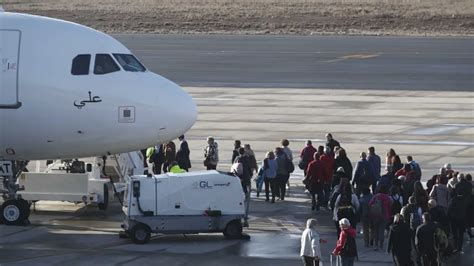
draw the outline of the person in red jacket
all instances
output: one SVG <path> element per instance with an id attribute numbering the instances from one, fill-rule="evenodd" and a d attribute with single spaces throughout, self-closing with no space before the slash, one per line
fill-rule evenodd
<path id="1" fill-rule="evenodd" d="M 379 249 L 383 250 L 384 234 L 385 230 L 390 219 L 392 215 L 392 199 L 387 195 L 388 189 L 384 186 L 380 186 L 377 194 L 375 194 L 369 202 L 369 209 L 370 217 L 373 223 L 375 234 L 375 252 Z"/>
<path id="2" fill-rule="evenodd" d="M 312 146 L 312 144 L 311 140 L 307 140 L 306 142 L 306 146 L 301 150 L 300 156 L 300 160 L 299 164 L 298 164 L 301 170 L 304 170 L 305 177 L 307 175 L 307 171 L 309 163 L 313 160 L 314 153 L 318 151 Z"/>
<path id="3" fill-rule="evenodd" d="M 320 158 L 321 154 L 317 151 L 314 155 L 314 160 L 310 162 L 306 170 L 307 174 L 306 178 L 307 177 L 310 181 L 310 191 L 312 198 L 312 210 L 316 210 L 319 211 L 321 203 L 323 202 L 323 187 L 325 175 L 325 169 L 323 164 Z M 317 193 L 318 198 L 317 205 L 315 197 Z"/>
<path id="4" fill-rule="evenodd" d="M 327 208 L 330 195 L 332 179 L 333 177 L 334 165 L 335 159 L 330 147 L 327 146 L 324 150 L 324 154 L 321 155 L 321 160 L 323 164 L 325 171 L 323 188 L 324 194 L 324 199 L 322 203 L 324 208 Z"/>
<path id="5" fill-rule="evenodd" d="M 332 253 L 337 256 L 341 256 L 342 265 L 353 266 L 355 258 L 358 257 L 357 253 L 356 240 L 355 242 L 356 233 L 355 229 L 351 227 L 348 219 L 344 218 L 338 222 L 341 228 L 341 232 L 335 248 Z"/>

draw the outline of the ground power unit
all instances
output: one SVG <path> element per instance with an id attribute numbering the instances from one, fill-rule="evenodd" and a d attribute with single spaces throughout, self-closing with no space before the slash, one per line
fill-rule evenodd
<path id="1" fill-rule="evenodd" d="M 123 210 L 126 216 L 122 227 L 126 236 L 130 237 L 134 243 L 141 244 L 148 242 L 152 233 L 175 234 L 189 234 L 215 232 L 222 232 L 228 238 L 240 238 L 242 234 L 242 219 L 245 214 L 244 202 L 245 198 L 239 178 L 231 174 L 213 170 L 176 174 L 170 173 L 152 176 L 139 175 L 131 177 L 126 186 Z"/>

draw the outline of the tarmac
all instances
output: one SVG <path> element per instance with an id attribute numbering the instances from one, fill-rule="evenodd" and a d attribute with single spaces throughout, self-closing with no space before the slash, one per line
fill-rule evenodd
<path id="1" fill-rule="evenodd" d="M 280 139 L 289 138 L 296 165 L 298 154 L 307 139 L 312 139 L 315 146 L 325 144 L 324 135 L 330 131 L 346 150 L 354 165 L 361 152 L 373 145 L 382 159 L 389 148 L 394 148 L 404 161 L 406 155 L 412 155 L 422 168 L 424 182 L 447 162 L 455 169 L 465 173 L 474 173 L 474 93 L 472 89 L 472 39 L 400 38 L 379 39 L 375 38 L 316 37 L 312 38 L 270 37 L 201 37 L 156 37 L 127 35 L 121 39 L 136 52 L 151 69 L 176 81 L 192 95 L 198 106 L 198 121 L 186 135 L 191 151 L 192 171 L 201 170 L 206 137 L 212 135 L 218 143 L 220 160 L 218 170 L 229 171 L 234 139 L 251 144 L 260 163 L 266 152 L 280 145 Z M 336 243 L 335 229 L 329 211 L 311 212 L 309 196 L 303 193 L 301 172 L 298 168 L 291 178 L 290 196 L 282 202 L 267 203 L 253 194 L 250 212 L 250 227 L 243 230 L 251 240 L 225 240 L 222 234 L 178 235 L 155 235 L 147 245 L 133 245 L 130 240 L 117 238 L 123 216 L 118 202 L 114 201 L 105 213 L 94 207 L 62 202 L 38 202 L 30 217 L 31 225 L 22 227 L 0 225 L 0 265 L 224 265 L 302 265 L 299 255 L 300 238 L 306 219 L 316 217 L 320 222 L 318 229 L 328 243 L 322 245 L 323 265 L 329 265 L 329 255 Z M 364 248 L 358 235 L 359 260 L 355 265 L 392 265 L 391 256 L 383 252 Z M 465 242 L 465 253 L 454 256 L 446 265 L 474 265 L 472 242 Z M 233 50 L 225 49 L 227 44 L 232 45 Z M 258 52 L 266 47 L 269 53 Z M 342 76 L 355 71 L 356 75 Z M 326 61 L 313 64 L 316 59 Z M 381 54 L 370 56 L 380 50 Z"/>

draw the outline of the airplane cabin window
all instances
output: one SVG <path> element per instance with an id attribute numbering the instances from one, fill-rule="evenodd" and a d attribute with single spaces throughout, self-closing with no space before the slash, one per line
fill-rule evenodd
<path id="1" fill-rule="evenodd" d="M 111 73 L 113 72 L 120 71 L 120 69 L 113 59 L 109 54 L 96 54 L 95 62 L 94 67 L 94 74 L 100 75 L 105 74 Z"/>
<path id="2" fill-rule="evenodd" d="M 113 55 L 125 71 L 134 72 L 145 72 L 146 68 L 131 54 L 113 54 Z"/>
<path id="3" fill-rule="evenodd" d="M 72 63 L 71 74 L 74 75 L 88 75 L 89 73 L 89 69 L 91 57 L 91 55 L 87 54 L 81 54 L 83 55 L 78 55 L 73 59 Z"/>

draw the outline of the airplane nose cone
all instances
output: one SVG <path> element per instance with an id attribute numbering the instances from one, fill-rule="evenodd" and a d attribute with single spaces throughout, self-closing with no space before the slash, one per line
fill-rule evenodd
<path id="1" fill-rule="evenodd" d="M 174 112 L 172 112 L 172 116 L 175 118 L 175 122 L 177 126 L 178 130 L 176 131 L 182 132 L 180 135 L 185 133 L 187 131 L 193 126 L 197 119 L 197 107 L 194 101 L 190 95 L 178 86 L 181 94 L 178 100 L 177 100 Z"/>

